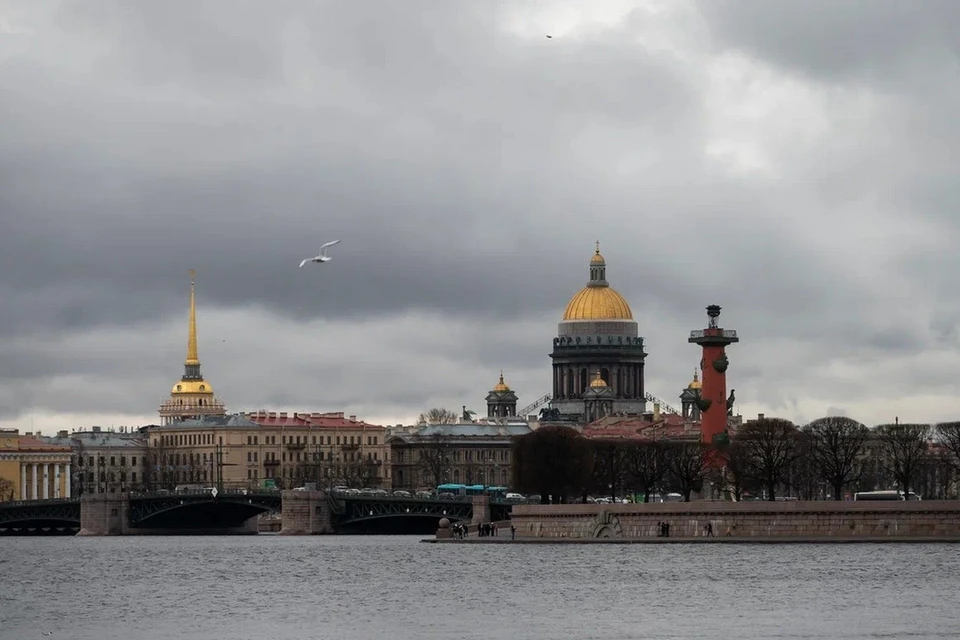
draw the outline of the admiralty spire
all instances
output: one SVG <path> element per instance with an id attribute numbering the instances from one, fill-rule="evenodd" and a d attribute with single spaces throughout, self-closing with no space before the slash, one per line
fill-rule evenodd
<path id="1" fill-rule="evenodd" d="M 171 424 L 188 419 L 199 419 L 205 416 L 225 416 L 225 408 L 223 402 L 214 396 L 213 387 L 201 376 L 198 352 L 195 287 L 195 271 L 190 269 L 190 294 L 188 343 L 183 376 L 173 387 L 169 398 L 163 401 L 158 412 L 164 425 Z"/>

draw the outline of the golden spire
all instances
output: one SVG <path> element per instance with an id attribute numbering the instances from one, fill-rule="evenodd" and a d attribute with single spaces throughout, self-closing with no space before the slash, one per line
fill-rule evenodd
<path id="1" fill-rule="evenodd" d="M 597 240 L 595 244 L 596 246 L 596 253 L 598 256 L 600 252 L 599 245 L 599 240 Z"/>
<path id="2" fill-rule="evenodd" d="M 197 342 L 196 317 L 195 292 L 195 270 L 190 269 L 189 273 L 191 282 L 190 297 L 189 326 L 189 332 L 187 354 L 185 364 L 190 365 L 199 364 Z"/>

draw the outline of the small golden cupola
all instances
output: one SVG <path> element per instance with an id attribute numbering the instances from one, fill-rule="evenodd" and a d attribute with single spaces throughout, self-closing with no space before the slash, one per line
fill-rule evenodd
<path id="1" fill-rule="evenodd" d="M 702 389 L 702 384 L 699 380 L 698 373 L 695 368 L 693 376 L 693 380 L 689 384 L 687 388 L 690 389 Z"/>
<path id="2" fill-rule="evenodd" d="M 183 377 L 172 387 L 170 397 L 162 403 L 159 411 L 163 424 L 169 424 L 189 419 L 200 419 L 205 416 L 222 416 L 226 414 L 222 401 L 215 397 L 212 386 L 201 376 L 198 352 L 195 287 L 195 271 L 190 269 L 190 296 L 188 342 Z"/>
<path id="3" fill-rule="evenodd" d="M 501 369 L 498 382 L 488 394 L 486 398 L 488 412 L 487 418 L 504 418 L 516 416 L 518 398 L 515 392 L 505 383 L 503 372 Z"/>
<path id="4" fill-rule="evenodd" d="M 590 388 L 604 388 L 608 386 L 606 382 L 603 379 L 600 370 L 597 370 L 593 379 L 590 384 Z"/>

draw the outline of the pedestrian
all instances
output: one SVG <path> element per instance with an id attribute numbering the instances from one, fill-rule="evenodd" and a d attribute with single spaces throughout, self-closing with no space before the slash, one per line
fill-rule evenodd
<path id="1" fill-rule="evenodd" d="M 516 529 L 515 525 L 511 524 L 510 528 L 511 530 L 511 540 L 514 540 L 515 538 Z"/>
<path id="2" fill-rule="evenodd" d="M 714 537 L 712 523 L 708 522 L 706 526 L 707 537 Z"/>

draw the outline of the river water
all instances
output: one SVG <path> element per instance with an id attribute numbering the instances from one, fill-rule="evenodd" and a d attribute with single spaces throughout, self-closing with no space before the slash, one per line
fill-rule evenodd
<path id="1" fill-rule="evenodd" d="M 871 638 L 952 639 L 960 635 L 960 546 L 951 544 L 723 545 L 596 545 L 420 544 L 417 537 L 258 537 L 0 538 L 0 639 L 129 640 L 164 639 L 231 640 L 530 639 L 545 640 L 733 638 L 738 640 Z"/>

